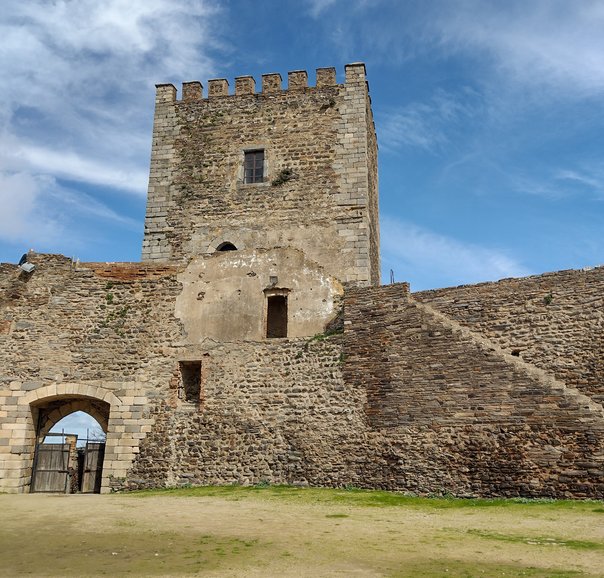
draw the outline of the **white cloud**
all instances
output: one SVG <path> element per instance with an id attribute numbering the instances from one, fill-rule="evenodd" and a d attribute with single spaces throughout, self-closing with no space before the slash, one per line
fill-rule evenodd
<path id="1" fill-rule="evenodd" d="M 22 243 L 27 245 L 27 249 L 32 248 L 38 242 L 47 243 L 57 239 L 61 232 L 61 226 L 55 218 L 44 210 L 41 199 L 44 190 L 48 187 L 53 185 L 52 179 L 43 177 L 35 177 L 26 173 L 5 174 L 0 172 L 0 223 L 0 239 L 7 241 Z"/>
<path id="2" fill-rule="evenodd" d="M 135 165 L 128 168 L 124 166 L 113 166 L 97 160 L 83 157 L 72 151 L 63 152 L 31 145 L 23 143 L 22 147 L 16 155 L 35 172 L 45 174 L 52 174 L 56 177 L 83 182 L 111 187 L 125 191 L 136 193 L 140 195 L 145 195 L 148 176 L 148 172 L 141 167 Z"/>
<path id="3" fill-rule="evenodd" d="M 10 173 L 0 171 L 0 240 L 21 245 L 27 249 L 31 248 L 44 251 L 57 244 L 64 246 L 68 244 L 77 245 L 77 241 L 71 238 L 72 233 L 70 223 L 75 218 L 86 216 L 115 224 L 123 228 L 135 231 L 140 230 L 142 223 L 118 213 L 97 199 L 80 191 L 70 190 L 57 184 L 54 178 L 49 176 L 32 175 L 26 172 Z"/>
<path id="4" fill-rule="evenodd" d="M 542 92 L 538 95 L 543 99 L 559 94 L 581 96 L 600 95 L 604 90 L 604 3 L 600 0 L 425 0 L 421 3 L 392 0 L 351 0 L 338 6 L 338 33 L 331 36 L 339 50 L 348 53 L 353 38 L 357 50 L 369 60 L 404 61 L 421 54 L 429 54 L 432 61 L 445 61 L 460 54 L 471 59 L 474 74 L 484 80 L 490 76 L 491 86 L 497 91 L 508 88 L 539 89 L 546 87 L 555 93 Z M 318 16 L 335 4 L 335 0 L 309 0 L 313 15 Z M 329 21 L 325 26 L 334 27 Z"/>
<path id="5" fill-rule="evenodd" d="M 443 90 L 438 90 L 429 101 L 421 102 L 414 102 L 394 110 L 381 110 L 377 116 L 380 150 L 390 151 L 407 146 L 434 152 L 443 147 L 451 140 L 457 127 L 468 122 L 480 113 L 481 104 L 478 100 L 478 94 L 470 89 L 466 89 L 457 94 L 449 93 Z"/>
<path id="6" fill-rule="evenodd" d="M 516 192 L 533 195 L 553 200 L 580 196 L 590 199 L 604 200 L 604 171 L 598 163 L 583 163 L 582 167 L 555 169 L 544 175 L 529 175 L 522 173 L 507 173 L 506 178 L 510 184 L 510 188 Z"/>
<path id="7" fill-rule="evenodd" d="M 431 32 L 445 49 L 472 50 L 478 55 L 490 56 L 499 70 L 498 78 L 505 84 L 515 82 L 525 86 L 547 86 L 563 93 L 577 93 L 583 96 L 602 93 L 604 89 L 604 62 L 602 58 L 604 51 L 604 8 L 600 0 L 583 0 L 579 2 L 569 2 L 565 0 L 512 0 L 503 4 L 497 0 L 460 0 L 456 2 L 438 2 L 440 9 L 434 12 L 435 18 L 430 20 Z"/>
<path id="8" fill-rule="evenodd" d="M 334 6 L 338 3 L 347 10 L 361 10 L 365 8 L 381 4 L 384 0 L 347 0 L 343 3 L 342 0 L 306 0 L 310 7 L 311 15 L 316 18 L 328 9 Z"/>
<path id="9" fill-rule="evenodd" d="M 526 276 L 531 272 L 501 251 L 471 244 L 434 232 L 411 223 L 384 216 L 381 221 L 381 234 L 382 255 L 384 270 L 393 269 L 396 281 L 410 281 L 413 290 L 431 288 L 427 286 L 416 286 L 414 279 L 420 279 L 429 284 L 434 278 L 449 285 L 467 284 L 510 277 Z"/>
<path id="10" fill-rule="evenodd" d="M 310 12 L 313 17 L 317 17 L 318 16 L 327 9 L 335 4 L 338 0 L 307 0 L 310 5 Z"/>
<path id="11" fill-rule="evenodd" d="M 604 199 L 604 167 L 597 165 L 579 169 L 567 169 L 559 170 L 555 176 L 556 180 L 578 186 L 592 194 L 599 199 Z"/>
<path id="12" fill-rule="evenodd" d="M 75 190 L 68 192 L 56 183 L 60 179 L 103 187 L 143 197 L 146 189 L 155 83 L 212 77 L 214 70 L 208 51 L 217 46 L 215 18 L 219 12 L 218 3 L 211 0 L 73 0 L 30 0 L 26 1 L 9 0 L 2 5 L 0 65 L 6 80 L 0 105 L 0 168 L 2 172 L 3 230 L 0 234 L 6 240 L 18 241 L 38 230 L 41 240 L 58 231 L 68 215 L 55 217 L 57 210 L 46 215 L 50 220 L 45 226 L 42 208 L 58 201 L 64 211 L 96 213 L 131 226 L 128 219 L 87 197 L 88 209 L 74 201 Z M 22 204 L 21 214 L 9 224 L 8 209 Z M 25 191 L 21 199 L 16 198 L 17 191 Z M 37 229 L 30 226 L 31 222 L 39 223 Z"/>
<path id="13" fill-rule="evenodd" d="M 56 187 L 48 191 L 48 201 L 56 206 L 61 208 L 61 212 L 76 213 L 82 215 L 90 215 L 100 219 L 118 224 L 131 230 L 137 231 L 142 229 L 142 222 L 122 215 L 118 213 L 98 200 L 89 195 L 85 194 L 80 191 L 77 192 L 60 187 Z"/>

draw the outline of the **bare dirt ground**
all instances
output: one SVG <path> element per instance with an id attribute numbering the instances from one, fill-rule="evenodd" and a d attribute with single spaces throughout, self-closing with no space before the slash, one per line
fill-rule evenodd
<path id="1" fill-rule="evenodd" d="M 296 489 L 203 488 L 186 491 L 121 495 L 0 495 L 0 575 L 5 576 L 181 576 L 186 575 L 248 577 L 396 576 L 405 577 L 449 576 L 464 577 L 535 576 L 539 577 L 604 576 L 604 502 L 521 504 L 499 501 L 473 504 L 457 500 L 404 499 L 380 492 Z"/>

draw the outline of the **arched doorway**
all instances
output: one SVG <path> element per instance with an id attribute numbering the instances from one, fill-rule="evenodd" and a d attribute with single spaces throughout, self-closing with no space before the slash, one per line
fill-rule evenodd
<path id="1" fill-rule="evenodd" d="M 105 439 L 109 418 L 110 404 L 102 400 L 83 396 L 61 396 L 50 399 L 43 399 L 31 404 L 32 415 L 36 424 L 36 445 L 32 473 L 31 492 L 90 493 L 99 493 L 101 489 L 102 468 L 105 449 Z M 92 436 L 88 427 L 85 439 L 75 426 L 74 416 L 83 413 L 89 415 L 98 426 L 99 432 Z"/>

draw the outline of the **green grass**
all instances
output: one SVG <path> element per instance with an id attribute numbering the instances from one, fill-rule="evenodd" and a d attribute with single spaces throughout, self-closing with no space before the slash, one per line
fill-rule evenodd
<path id="1" fill-rule="evenodd" d="M 269 547 L 258 540 L 245 540 L 235 536 L 231 537 L 192 534 L 186 537 L 174 532 L 160 532 L 142 528 L 133 528 L 127 532 L 123 530 L 94 533 L 83 531 L 76 526 L 67 524 L 63 520 L 60 532 L 33 531 L 15 547 L 14 537 L 0 532 L 0 549 L 3 553 L 0 574 L 12 576 L 27 574 L 33 575 L 72 576 L 104 575 L 117 576 L 131 573 L 138 576 L 167 575 L 189 575 L 204 570 L 220 571 L 227 564 L 243 563 L 261 555 Z"/>
<path id="2" fill-rule="evenodd" d="M 209 486 L 147 490 L 132 492 L 124 495 L 141 498 L 160 495 L 179 497 L 217 497 L 234 500 L 253 496 L 269 500 L 281 499 L 311 503 L 381 508 L 390 507 L 408 507 L 442 509 L 477 508 L 501 507 L 506 508 L 542 508 L 560 510 L 586 511 L 604 513 L 604 501 L 592 500 L 555 500 L 548 498 L 457 498 L 448 496 L 444 497 L 422 497 L 394 492 L 353 488 L 340 489 L 320 488 L 305 488 L 283 485 L 259 484 L 255 486 Z"/>
<path id="3" fill-rule="evenodd" d="M 466 532 L 472 535 L 491 540 L 526 544 L 540 546 L 560 546 L 573 549 L 582 550 L 604 550 L 604 542 L 597 542 L 581 540 L 568 539 L 549 537 L 522 536 L 510 534 L 504 534 L 475 529 L 471 529 Z"/>

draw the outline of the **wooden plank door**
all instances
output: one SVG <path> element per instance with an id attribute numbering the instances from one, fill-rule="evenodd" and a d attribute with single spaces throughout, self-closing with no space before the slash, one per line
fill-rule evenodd
<path id="1" fill-rule="evenodd" d="M 87 442 L 85 452 L 84 465 L 81 488 L 81 493 L 100 493 L 101 485 L 102 471 L 105 446 L 105 442 Z"/>
<path id="2" fill-rule="evenodd" d="M 70 443 L 38 443 L 36 450 L 35 462 L 31 492 L 54 492 L 67 493 L 68 489 L 69 475 Z"/>

